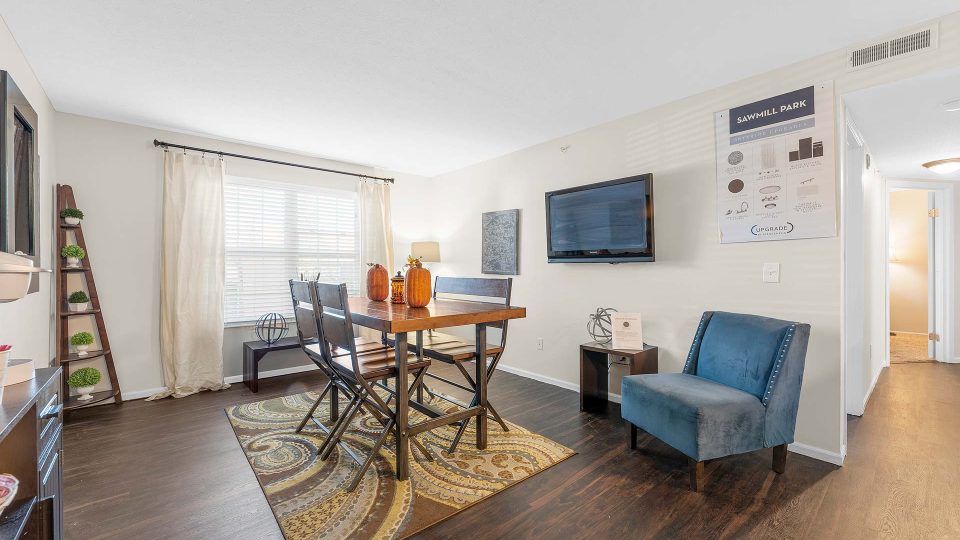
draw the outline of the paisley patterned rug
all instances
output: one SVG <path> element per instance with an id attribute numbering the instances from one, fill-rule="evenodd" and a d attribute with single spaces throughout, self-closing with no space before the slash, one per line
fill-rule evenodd
<path id="1" fill-rule="evenodd" d="M 391 435 L 355 490 L 349 493 L 344 490 L 358 467 L 346 453 L 337 448 L 326 462 L 320 461 L 316 452 L 326 436 L 311 423 L 300 435 L 293 432 L 316 398 L 316 393 L 309 392 L 226 408 L 226 413 L 287 540 L 327 538 L 400 538 L 409 536 L 554 465 L 575 454 L 572 450 L 544 437 L 508 422 L 510 430 L 506 432 L 495 422 L 489 421 L 487 451 L 478 451 L 473 444 L 475 432 L 469 427 L 454 455 L 446 452 L 456 431 L 455 426 L 446 426 L 417 436 L 418 441 L 431 451 L 436 460 L 429 462 L 411 444 L 410 480 L 398 482 L 394 474 L 395 453 Z M 371 415 L 357 415 L 343 440 L 365 457 L 382 427 Z M 329 403 L 326 398 L 315 414 L 329 424 Z M 411 422 L 424 420 L 422 414 L 411 410 Z"/>

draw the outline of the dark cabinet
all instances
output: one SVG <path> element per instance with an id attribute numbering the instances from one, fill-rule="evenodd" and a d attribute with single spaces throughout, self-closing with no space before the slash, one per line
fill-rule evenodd
<path id="1" fill-rule="evenodd" d="M 43 368 L 37 370 L 33 380 L 6 387 L 0 405 L 0 468 L 18 478 L 20 486 L 13 502 L 0 516 L 0 539 L 59 540 L 63 538 L 62 473 L 62 423 L 61 368 Z"/>

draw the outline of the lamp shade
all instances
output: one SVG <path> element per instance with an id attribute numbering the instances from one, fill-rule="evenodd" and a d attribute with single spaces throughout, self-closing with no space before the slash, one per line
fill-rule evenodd
<path id="1" fill-rule="evenodd" d="M 434 241 L 425 241 L 421 242 L 415 242 L 411 243 L 410 254 L 415 258 L 419 258 L 424 262 L 441 262 L 440 253 L 440 247 L 438 242 Z"/>

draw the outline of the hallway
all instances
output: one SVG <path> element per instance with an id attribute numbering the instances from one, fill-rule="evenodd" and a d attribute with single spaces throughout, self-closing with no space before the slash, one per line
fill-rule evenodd
<path id="1" fill-rule="evenodd" d="M 960 538 L 960 489 L 960 468 L 957 464 L 957 452 L 960 442 L 960 364 L 928 363 L 894 364 L 882 373 L 863 417 L 848 417 L 848 452 L 845 466 L 835 473 L 834 481 L 845 486 L 830 497 L 834 503 L 843 506 L 842 528 L 851 538 L 869 536 L 869 531 L 888 537 L 903 537 L 908 530 L 913 538 Z"/>

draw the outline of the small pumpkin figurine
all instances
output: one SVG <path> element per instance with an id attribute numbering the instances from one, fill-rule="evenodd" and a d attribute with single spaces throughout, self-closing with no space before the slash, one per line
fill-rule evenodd
<path id="1" fill-rule="evenodd" d="M 377 263 L 368 263 L 369 269 L 367 273 L 367 295 L 370 300 L 377 301 L 384 301 L 389 295 L 390 290 L 389 283 L 389 273 L 385 267 Z"/>
<path id="2" fill-rule="evenodd" d="M 405 283 L 405 291 L 406 303 L 411 307 L 424 307 L 430 302 L 431 296 L 431 276 L 430 271 L 423 267 L 421 259 L 408 256 L 408 259 Z"/>

